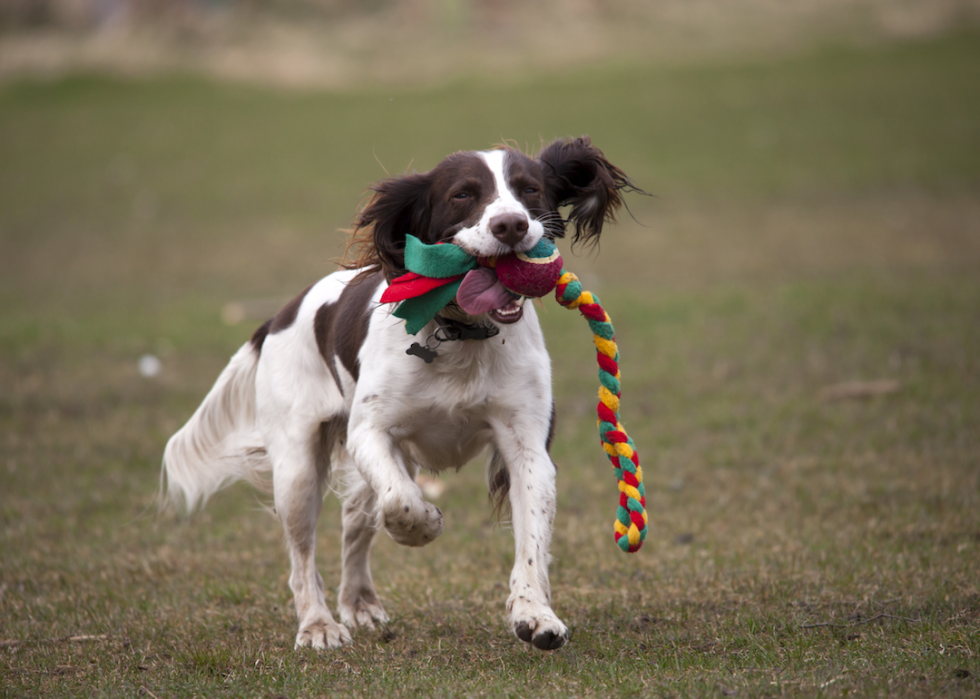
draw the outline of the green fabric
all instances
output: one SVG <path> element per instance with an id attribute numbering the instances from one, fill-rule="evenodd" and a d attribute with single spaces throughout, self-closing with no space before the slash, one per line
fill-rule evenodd
<path id="1" fill-rule="evenodd" d="M 458 246 L 453 244 L 426 245 L 413 235 L 406 235 L 405 262 L 408 270 L 425 277 L 443 279 L 463 275 L 479 266 L 476 259 Z M 395 316 L 406 320 L 406 332 L 411 335 L 418 333 L 441 310 L 455 298 L 461 279 L 431 290 L 420 296 L 402 301 L 394 312 Z"/>
<path id="2" fill-rule="evenodd" d="M 420 296 L 407 299 L 401 302 L 393 314 L 397 317 L 406 320 L 406 332 L 411 335 L 418 333 L 441 310 L 455 297 L 462 280 L 458 280 L 432 290 Z"/>
<path id="3" fill-rule="evenodd" d="M 436 278 L 445 278 L 464 274 L 478 266 L 475 258 L 456 245 L 448 244 L 426 245 L 417 238 L 411 235 L 406 235 L 405 261 L 407 269 L 422 276 Z"/>

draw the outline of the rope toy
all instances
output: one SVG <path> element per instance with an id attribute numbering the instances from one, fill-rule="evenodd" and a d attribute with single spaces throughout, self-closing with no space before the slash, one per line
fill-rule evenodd
<path id="1" fill-rule="evenodd" d="M 393 314 L 405 320 L 407 333 L 415 335 L 454 297 L 463 309 L 473 316 L 497 308 L 520 296 L 538 298 L 555 289 L 556 300 L 565 308 L 578 309 L 588 322 L 597 351 L 598 375 L 600 381 L 597 425 L 602 446 L 611 461 L 618 483 L 620 498 L 614 528 L 615 541 L 622 551 L 632 553 L 639 549 L 646 537 L 648 517 L 645 508 L 645 492 L 639 458 L 632 440 L 619 420 L 621 390 L 620 357 L 611 320 L 595 295 L 583 289 L 576 275 L 564 269 L 562 259 L 552 241 L 544 237 L 529 251 L 493 258 L 474 258 L 457 246 L 450 244 L 426 245 L 410 234 L 407 238 L 405 261 L 409 272 L 393 280 L 380 299 L 384 303 L 401 302 Z"/>
<path id="2" fill-rule="evenodd" d="M 563 269 L 555 290 L 557 301 L 567 309 L 578 309 L 586 319 L 593 334 L 593 340 L 597 350 L 598 374 L 600 382 L 597 424 L 602 445 L 614 468 L 620 492 L 619 506 L 614 524 L 614 537 L 621 551 L 632 553 L 639 549 L 646 537 L 648 517 L 645 508 L 645 492 L 639 458 L 632 440 L 619 420 L 621 390 L 618 348 L 611 319 L 602 307 L 598 298 L 589 291 L 584 291 L 576 275 Z"/>

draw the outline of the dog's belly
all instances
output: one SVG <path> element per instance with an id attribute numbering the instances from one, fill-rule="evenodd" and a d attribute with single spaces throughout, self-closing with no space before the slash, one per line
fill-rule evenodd
<path id="1" fill-rule="evenodd" d="M 477 411 L 448 413 L 440 410 L 427 410 L 414 415 L 409 423 L 401 426 L 394 435 L 404 454 L 419 466 L 434 471 L 459 468 L 478 455 L 492 440 L 492 430 L 484 416 Z"/>

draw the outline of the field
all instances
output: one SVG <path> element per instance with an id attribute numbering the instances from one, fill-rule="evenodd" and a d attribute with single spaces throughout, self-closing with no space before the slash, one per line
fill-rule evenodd
<path id="1" fill-rule="evenodd" d="M 824 46 L 789 56 L 672 65 L 600 65 L 580 76 L 536 75 L 510 87 L 466 79 L 425 90 L 377 86 L 331 92 L 236 85 L 179 75 L 125 79 L 91 75 L 5 83 L 0 89 L 0 691 L 2 696 L 631 696 L 976 696 L 980 691 L 980 90 L 980 35 L 968 32 L 919 40 Z M 218 494 L 203 513 L 186 520 L 155 511 L 162 446 L 194 409 L 232 353 L 264 318 L 224 323 L 225 306 L 274 307 L 329 271 L 368 184 L 390 173 L 428 169 L 447 153 L 511 139 L 534 152 L 543 138 L 586 133 L 652 197 L 632 196 L 618 226 L 607 229 L 599 251 L 562 249 L 567 263 L 598 294 L 615 322 L 623 359 L 623 419 L 642 456 L 647 484 L 650 536 L 640 553 L 624 556 L 612 542 L 616 484 L 594 434 L 595 363 L 585 323 L 546 297 L 541 312 L 554 364 L 559 423 L 553 455 L 559 466 L 559 507 L 551 566 L 555 610 L 571 627 L 571 645 L 550 655 L 527 651 L 502 619 L 513 549 L 508 525 L 491 519 L 480 462 L 443 477 L 446 532 L 426 549 L 404 549 L 380 535 L 374 551 L 374 578 L 392 622 L 334 652 L 293 651 L 295 625 L 280 529 L 257 493 L 241 485 Z M 339 583 L 339 504 L 330 496 L 320 520 L 317 560 L 329 590 Z M 141 376 L 137 361 L 150 353 L 163 363 L 158 377 Z"/>

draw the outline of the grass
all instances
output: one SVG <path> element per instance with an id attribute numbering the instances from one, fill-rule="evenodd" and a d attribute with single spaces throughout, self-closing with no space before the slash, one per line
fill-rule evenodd
<path id="1" fill-rule="evenodd" d="M 980 688 L 980 323 L 980 102 L 975 89 L 980 41 L 966 35 L 856 49 L 831 48 L 789 60 L 682 68 L 603 67 L 578 80 L 543 75 L 511 89 L 465 84 L 424 92 L 303 93 L 213 84 L 186 77 L 125 81 L 94 76 L 7 85 L 0 94 L 0 691 L 5 696 L 61 695 L 224 696 L 436 695 L 773 696 L 975 696 Z M 479 464 L 445 478 L 446 533 L 425 550 L 404 550 L 382 535 L 375 549 L 375 580 L 393 622 L 384 630 L 355 633 L 353 646 L 329 654 L 291 650 L 294 626 L 281 534 L 252 491 L 236 485 L 189 522 L 154 514 L 159 461 L 165 439 L 184 421 L 252 326 L 221 324 L 219 310 L 230 299 L 288 297 L 327 271 L 365 186 L 388 170 L 426 169 L 451 150 L 585 132 L 655 198 L 632 197 L 633 214 L 604 238 L 601 255 L 565 258 L 609 308 L 624 355 L 624 421 L 644 457 L 651 535 L 641 553 L 624 557 L 611 542 L 614 484 L 593 433 L 595 371 L 584 324 L 546 298 L 543 322 L 555 364 L 559 498 L 552 571 L 555 608 L 572 629 L 572 645 L 548 657 L 524 650 L 502 622 L 513 551 L 509 532 L 491 521 Z M 320 524 L 318 562 L 329 589 L 339 581 L 339 506 L 329 497 Z M 820 398 L 827 385 L 885 378 L 900 382 L 896 393 L 835 402 Z M 144 352 L 160 355 L 165 370 L 155 379 L 140 378 L 135 363 Z"/>

